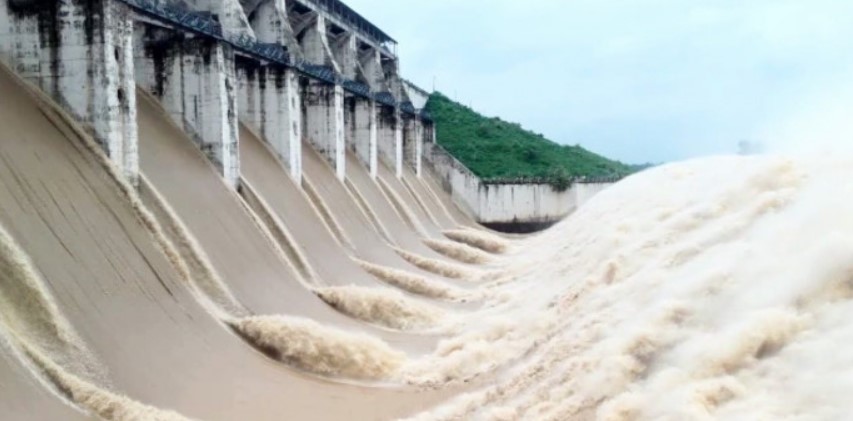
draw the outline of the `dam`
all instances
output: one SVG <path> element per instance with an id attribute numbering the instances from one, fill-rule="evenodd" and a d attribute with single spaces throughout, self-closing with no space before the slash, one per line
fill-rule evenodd
<path id="1" fill-rule="evenodd" d="M 790 378 L 832 373 L 845 357 L 823 364 L 818 351 L 849 336 L 850 279 L 852 187 L 836 182 L 850 175 L 850 161 L 810 161 L 771 156 L 713 158 L 665 165 L 628 177 L 575 180 L 561 190 L 546 183 L 484 180 L 437 143 L 437 123 L 426 107 L 431 94 L 402 76 L 396 40 L 340 0 L 0 0 L 0 420 L 521 420 L 774 418 L 818 408 L 827 420 L 846 412 L 846 399 L 833 393 L 815 394 L 799 383 L 779 392 L 778 384 Z"/>

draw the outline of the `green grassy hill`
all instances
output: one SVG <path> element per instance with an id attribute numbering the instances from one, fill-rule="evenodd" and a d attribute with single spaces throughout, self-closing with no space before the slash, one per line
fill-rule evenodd
<path id="1" fill-rule="evenodd" d="M 481 178 L 490 181 L 520 181 L 524 179 L 536 179 L 548 182 L 559 188 L 567 188 L 572 179 L 581 177 L 592 178 L 622 177 L 635 171 L 634 167 L 602 157 L 579 146 L 561 145 L 551 141 L 540 135 L 524 129 L 518 124 L 506 122 L 498 118 L 488 118 L 461 104 L 457 103 L 440 93 L 433 93 L 426 107 L 435 121 L 437 142 Z"/>

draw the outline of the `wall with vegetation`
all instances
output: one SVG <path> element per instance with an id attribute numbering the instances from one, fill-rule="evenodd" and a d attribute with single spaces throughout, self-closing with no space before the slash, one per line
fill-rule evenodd
<path id="1" fill-rule="evenodd" d="M 546 228 L 574 211 L 593 196 L 609 186 L 610 182 L 583 183 L 577 182 L 562 190 L 546 182 L 498 182 L 483 180 L 441 147 L 433 143 L 426 143 L 425 148 L 425 163 L 438 178 L 455 203 L 480 223 L 505 231 L 516 232 L 528 232 Z"/>
<path id="2" fill-rule="evenodd" d="M 427 104 L 427 108 L 435 122 L 437 142 L 481 179 L 494 182 L 523 181 L 552 184 L 560 188 L 566 188 L 573 179 L 618 179 L 631 173 L 639 168 L 600 156 L 579 146 L 561 145 L 546 139 L 542 135 L 523 129 L 520 125 L 504 121 L 499 118 L 488 118 L 463 105 L 455 102 L 440 93 L 434 93 Z"/>
<path id="3" fill-rule="evenodd" d="M 579 146 L 560 145 L 515 124 L 496 118 L 487 118 L 439 93 L 434 93 L 427 104 L 427 108 L 435 122 L 437 144 L 427 144 L 424 157 L 457 204 L 481 223 L 506 231 L 531 231 L 544 228 L 562 219 L 615 181 L 633 172 L 638 168 L 599 156 Z"/>

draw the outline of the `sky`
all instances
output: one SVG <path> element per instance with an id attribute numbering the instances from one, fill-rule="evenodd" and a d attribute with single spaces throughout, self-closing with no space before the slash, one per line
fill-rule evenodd
<path id="1" fill-rule="evenodd" d="M 579 144 L 598 153 L 630 163 L 660 163 L 706 155 L 736 153 L 740 141 L 764 144 L 822 142 L 853 143 L 853 131 L 846 120 L 853 120 L 853 0 L 343 0 L 398 41 L 402 76 L 429 90 L 436 89 L 482 113 L 516 122 L 561 144 Z"/>

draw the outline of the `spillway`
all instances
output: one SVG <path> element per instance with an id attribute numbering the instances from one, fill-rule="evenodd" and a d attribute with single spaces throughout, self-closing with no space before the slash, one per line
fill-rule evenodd
<path id="1" fill-rule="evenodd" d="M 6 130 L 0 150 L 3 161 L 0 194 L 0 221 L 31 258 L 55 298 L 60 313 L 70 322 L 109 374 L 109 385 L 137 400 L 199 419 L 278 419 L 282 413 L 325 418 L 383 418 L 408 413 L 439 396 L 429 393 L 339 384 L 313 378 L 271 360 L 241 340 L 203 306 L 158 240 L 136 202 L 108 171 L 93 149 L 52 108 L 40 106 L 4 72 L 0 80 L 4 100 L 0 105 Z M 44 399 L 44 393 L 34 394 L 32 402 L 16 404 L 15 408 L 26 408 Z M 32 378 L 14 393 L 25 393 L 35 385 Z M 63 412 L 44 404 L 44 414 Z"/>
<path id="2" fill-rule="evenodd" d="M 390 241 L 397 246 L 427 258 L 448 261 L 446 257 L 437 253 L 425 245 L 419 229 L 421 223 L 418 219 L 410 218 L 408 213 L 402 213 L 394 208 L 393 199 L 384 193 L 376 180 L 372 179 L 364 167 L 352 153 L 348 153 L 347 157 L 348 173 L 348 184 L 355 195 L 361 195 L 369 208 L 376 214 L 377 218 L 383 225 L 388 234 Z"/>
<path id="3" fill-rule="evenodd" d="M 357 264 L 348 254 L 345 247 L 333 234 L 330 227 L 325 223 L 317 209 L 297 183 L 290 178 L 271 152 L 267 150 L 264 144 L 244 128 L 242 133 L 247 140 L 241 146 L 241 158 L 245 164 L 244 177 L 268 205 L 280 223 L 284 225 L 316 274 L 316 281 L 329 285 L 348 285 L 377 286 L 377 281 L 359 268 Z"/>
<path id="4" fill-rule="evenodd" d="M 429 94 L 401 77 L 393 39 L 336 0 L 169 2 L 122 0 L 44 2 L 0 0 L 0 57 L 16 71 L 0 64 L 0 418 L 14 420 L 184 421 L 189 420 L 489 420 L 846 419 L 853 410 L 849 399 L 853 308 L 853 161 L 848 154 L 781 156 L 720 156 L 658 166 L 616 182 L 583 180 L 561 192 L 544 183 L 505 184 L 494 189 L 435 144 L 435 126 L 425 109 Z M 562 221 L 540 233 L 522 236 L 497 234 L 476 224 L 522 220 L 533 225 Z"/>
<path id="5" fill-rule="evenodd" d="M 435 224 L 444 229 L 452 229 L 459 228 L 458 224 L 452 220 L 450 216 L 440 203 L 425 187 L 411 168 L 405 167 L 402 179 L 411 196 L 420 207 L 427 212 L 426 214 Z"/>
<path id="6" fill-rule="evenodd" d="M 842 182 L 853 167 L 845 158 L 722 157 L 663 166 L 618 182 L 550 231 L 511 242 L 510 250 L 497 256 L 507 276 L 493 283 L 470 284 L 484 302 L 447 327 L 438 338 L 371 327 L 333 309 L 315 294 L 314 286 L 348 286 L 347 275 L 360 276 L 364 287 L 389 288 L 358 265 L 356 257 L 397 265 L 363 247 L 417 249 L 421 237 L 364 169 L 349 174 L 349 190 L 319 158 L 307 165 L 308 179 L 321 202 L 302 191 L 270 146 L 245 129 L 241 138 L 242 177 L 254 196 L 231 190 L 199 149 L 150 98 L 140 94 L 139 113 L 143 200 L 117 177 L 98 147 L 58 109 L 5 71 L 0 73 L 0 112 L 0 226 L 24 256 L 4 251 L 0 274 L 0 339 L 1 408 L 8 419 L 89 419 L 89 413 L 134 420 L 98 409 L 91 396 L 108 397 L 116 408 L 144 408 L 145 419 L 279 419 L 283 416 L 325 419 L 518 419 L 782 418 L 816 410 L 822 419 L 840 418 L 851 408 L 841 393 L 847 380 L 836 372 L 850 363 L 845 353 L 836 352 L 850 334 L 851 224 L 851 188 Z M 352 366 L 335 365 L 333 354 L 323 354 L 316 373 L 303 369 L 312 354 L 275 354 L 296 343 L 314 344 L 324 340 L 350 352 Z M 199 285 L 188 259 L 195 249 L 205 256 L 200 260 L 232 295 L 236 310 L 224 306 Z M 399 199 L 414 210 L 430 191 L 411 174 L 397 188 Z M 17 302 L 25 278 L 38 279 L 40 297 Z M 196 245 L 182 248 L 180 233 L 166 226 L 178 219 Z M 395 375 L 370 381 L 351 379 L 365 369 Z M 414 211 L 437 235 L 447 222 L 429 221 L 425 207 Z M 401 354 L 423 340 L 434 352 Z M 366 203 L 379 221 L 396 216 L 378 229 L 364 212 Z M 363 352 L 382 338 L 391 346 L 372 354 Z M 62 329 L 39 329 L 44 320 L 61 320 Z M 69 375 L 92 394 L 74 393 Z M 342 231 L 337 239 L 327 217 Z M 305 271 L 290 259 L 304 259 Z M 366 336 L 334 335 L 341 330 Z"/>
<path id="7" fill-rule="evenodd" d="M 454 224 L 463 227 L 474 228 L 479 226 L 471 217 L 459 209 L 446 192 L 431 168 L 427 167 L 423 173 L 422 180 L 427 190 L 436 198 L 440 201 L 441 205 L 450 215 Z"/>
<path id="8" fill-rule="evenodd" d="M 347 250 L 336 240 L 308 198 L 290 178 L 283 167 L 265 145 L 244 127 L 242 134 L 245 141 L 241 145 L 241 158 L 245 164 L 244 179 L 262 202 L 255 205 L 265 207 L 273 216 L 270 223 L 278 225 L 289 234 L 287 239 L 304 259 L 311 270 L 309 281 L 320 287 L 324 286 L 341 287 L 355 285 L 372 288 L 380 294 L 385 288 L 378 280 L 370 275 L 348 254 Z M 433 342 L 427 337 L 414 337 L 402 338 L 387 332 L 380 332 L 381 335 L 406 348 L 410 348 L 414 345 L 420 343 L 420 352 L 426 351 Z"/>
<path id="9" fill-rule="evenodd" d="M 404 185 L 402 180 L 397 178 L 389 167 L 383 163 L 379 164 L 378 178 L 388 193 L 398 204 L 402 211 L 408 213 L 412 219 L 418 221 L 423 235 L 433 238 L 442 238 L 442 230 L 434 220 L 412 195 L 411 191 Z"/>
<path id="10" fill-rule="evenodd" d="M 311 189 L 316 189 L 317 194 L 321 201 L 318 205 L 325 207 L 342 228 L 354 253 L 368 262 L 411 272 L 423 276 L 435 276 L 436 272 L 431 272 L 408 262 L 394 251 L 387 242 L 372 225 L 364 210 L 359 207 L 357 201 L 343 184 L 336 179 L 333 172 L 328 169 L 328 165 L 317 152 L 306 146 L 304 160 L 305 182 L 309 184 Z M 454 266 L 460 266 L 457 262 Z"/>

